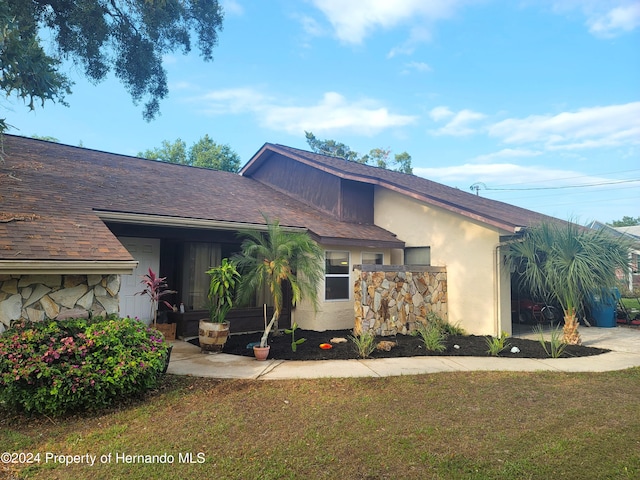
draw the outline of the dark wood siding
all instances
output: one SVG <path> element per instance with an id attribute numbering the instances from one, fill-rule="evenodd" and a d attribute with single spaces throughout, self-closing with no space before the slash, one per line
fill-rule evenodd
<path id="1" fill-rule="evenodd" d="M 341 220 L 349 222 L 368 224 L 373 224 L 374 220 L 374 208 L 373 204 L 374 200 L 374 186 L 369 184 L 348 180 L 342 180 L 341 199 Z"/>
<path id="2" fill-rule="evenodd" d="M 251 174 L 252 178 L 290 196 L 303 203 L 327 213 L 336 218 L 340 218 L 339 200 L 340 192 L 340 179 L 335 176 L 280 155 L 274 154 L 268 161 L 263 163 L 258 170 Z"/>

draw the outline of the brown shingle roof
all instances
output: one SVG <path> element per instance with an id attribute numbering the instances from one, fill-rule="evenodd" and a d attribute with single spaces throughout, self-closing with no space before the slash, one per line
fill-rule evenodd
<path id="1" fill-rule="evenodd" d="M 242 169 L 241 174 L 248 174 L 259 165 L 262 153 L 269 150 L 282 154 L 337 176 L 348 179 L 382 186 L 433 205 L 438 206 L 512 233 L 519 227 L 525 227 L 549 220 L 557 221 L 557 219 L 529 210 L 502 202 L 485 198 L 420 177 L 362 164 L 281 145 L 267 143 Z"/>
<path id="2" fill-rule="evenodd" d="M 382 246 L 403 246 L 391 233 L 376 226 L 339 222 L 256 181 L 233 173 L 181 166 L 10 135 L 4 135 L 4 165 L 0 165 L 0 260 L 50 260 L 121 261 L 131 260 L 131 256 L 99 218 L 97 211 L 106 211 L 247 224 L 264 224 L 262 212 L 279 221 L 283 226 L 308 228 L 319 241 Z"/>

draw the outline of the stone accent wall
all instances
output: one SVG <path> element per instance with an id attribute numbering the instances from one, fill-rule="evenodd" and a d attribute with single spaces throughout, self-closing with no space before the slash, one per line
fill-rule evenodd
<path id="1" fill-rule="evenodd" d="M 0 275 L 0 333 L 14 322 L 18 320 L 25 320 L 40 321 L 46 318 L 53 319 L 60 319 L 76 317 L 86 317 L 90 314 L 97 315 L 117 313 L 119 309 L 120 275 Z"/>
<path id="2" fill-rule="evenodd" d="M 354 289 L 355 326 L 354 333 L 359 334 L 366 331 L 373 331 L 376 335 L 391 336 L 398 334 L 409 334 L 415 330 L 417 322 L 426 322 L 428 312 L 434 312 L 444 320 L 448 320 L 447 299 L 447 284 L 446 267 L 431 267 L 396 265 L 354 265 L 356 279 Z"/>

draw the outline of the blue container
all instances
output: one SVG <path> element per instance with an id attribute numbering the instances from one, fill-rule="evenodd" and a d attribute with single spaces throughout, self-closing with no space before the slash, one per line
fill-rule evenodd
<path id="1" fill-rule="evenodd" d="M 611 328 L 617 326 L 616 313 L 616 307 L 620 296 L 619 289 L 613 288 L 610 295 L 603 296 L 597 295 L 591 297 L 590 302 L 590 309 L 592 318 L 595 320 L 597 327 Z"/>

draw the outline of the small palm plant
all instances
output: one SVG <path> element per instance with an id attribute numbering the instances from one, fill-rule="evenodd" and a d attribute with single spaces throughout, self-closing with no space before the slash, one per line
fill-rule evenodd
<path id="1" fill-rule="evenodd" d="M 525 232 L 523 237 L 511 243 L 507 258 L 512 267 L 520 274 L 522 286 L 528 289 L 536 296 L 550 303 L 556 301 L 561 305 L 564 315 L 563 342 L 567 344 L 581 344 L 578 330 L 578 314 L 582 312 L 589 298 L 598 295 L 605 299 L 617 282 L 617 272 L 624 273 L 628 271 L 630 246 L 626 239 L 614 237 L 603 230 L 591 230 L 570 222 L 541 224 Z"/>
<path id="2" fill-rule="evenodd" d="M 141 282 L 145 288 L 141 291 L 136 293 L 135 295 L 147 295 L 150 297 L 151 305 L 151 313 L 150 317 L 155 328 L 157 321 L 157 313 L 160 301 L 172 310 L 173 306 L 161 297 L 177 292 L 173 290 L 167 289 L 166 277 L 159 277 L 150 267 L 147 273 L 142 278 Z"/>
<path id="3" fill-rule="evenodd" d="M 225 322 L 226 316 L 233 306 L 234 295 L 236 286 L 240 278 L 239 274 L 234 263 L 225 258 L 218 267 L 213 267 L 206 272 L 210 277 L 210 285 L 208 294 L 210 319 L 212 323 L 221 323 Z"/>
<path id="4" fill-rule="evenodd" d="M 245 230 L 240 233 L 246 237 L 242 242 L 241 253 L 233 257 L 242 276 L 238 289 L 238 297 L 241 303 L 247 303 L 255 293 L 267 286 L 272 297 L 274 310 L 273 315 L 265 330 L 260 342 L 261 348 L 266 346 L 269 333 L 273 328 L 278 329 L 278 322 L 283 306 L 283 284 L 289 283 L 292 293 L 292 306 L 306 298 L 317 309 L 318 295 L 318 288 L 323 277 L 322 257 L 323 252 L 315 241 L 305 232 L 287 232 L 282 228 L 277 220 L 273 221 L 263 215 L 267 226 L 265 233 L 255 230 Z"/>

